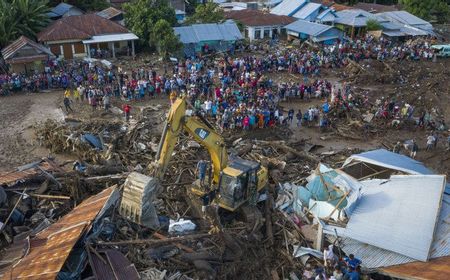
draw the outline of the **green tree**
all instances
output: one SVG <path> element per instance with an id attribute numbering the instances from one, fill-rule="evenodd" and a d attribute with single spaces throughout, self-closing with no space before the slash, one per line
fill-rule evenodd
<path id="1" fill-rule="evenodd" d="M 406 10 L 419 17 L 425 20 L 429 20 L 433 19 L 437 20 L 441 22 L 446 22 L 449 18 L 450 14 L 450 10 L 445 0 L 400 0 L 400 2 Z"/>
<path id="2" fill-rule="evenodd" d="M 207 4 L 197 6 L 193 15 L 187 18 L 186 22 L 187 24 L 200 23 L 216 23 L 224 20 L 225 19 L 223 11 L 223 9 L 218 6 L 218 4 L 211 2 L 205 3 Z"/>
<path id="3" fill-rule="evenodd" d="M 182 45 L 178 38 L 174 33 L 172 27 L 169 22 L 164 19 L 159 19 L 153 27 L 152 32 L 152 41 L 155 42 L 155 45 L 158 52 L 162 57 L 167 58 L 169 54 L 178 51 L 182 46 Z"/>
<path id="4" fill-rule="evenodd" d="M 381 30 L 382 28 L 381 24 L 376 20 L 374 19 L 369 19 L 368 21 L 367 19 L 366 26 L 367 30 L 370 31 Z"/>
<path id="5" fill-rule="evenodd" d="M 48 4 L 48 0 L 0 0 L 0 46 L 4 46 L 10 42 L 16 39 L 21 35 L 28 36 L 26 37 L 34 38 L 38 32 L 48 25 L 49 19 L 46 14 L 49 10 Z"/>
<path id="6" fill-rule="evenodd" d="M 125 20 L 126 26 L 140 38 L 141 42 L 145 42 L 152 46 L 151 32 L 155 23 L 162 19 L 168 22 L 170 26 L 175 25 L 176 21 L 175 12 L 173 8 L 169 6 L 168 1 L 162 0 L 136 0 L 123 6 L 125 13 Z"/>

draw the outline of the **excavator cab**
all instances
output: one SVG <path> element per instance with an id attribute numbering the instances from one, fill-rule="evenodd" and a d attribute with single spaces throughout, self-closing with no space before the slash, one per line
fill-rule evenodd
<path id="1" fill-rule="evenodd" d="M 255 205 L 257 201 L 257 197 L 259 189 L 258 186 L 258 172 L 261 168 L 259 163 L 246 160 L 236 157 L 230 159 L 228 166 L 223 169 L 220 177 L 218 189 L 219 199 L 219 206 L 230 211 L 234 211 L 244 203 L 248 201 L 250 205 Z M 259 188 L 265 187 L 263 186 Z"/>

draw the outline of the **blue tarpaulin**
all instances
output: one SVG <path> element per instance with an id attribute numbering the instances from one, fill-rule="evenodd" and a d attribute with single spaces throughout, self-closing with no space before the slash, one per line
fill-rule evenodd
<path id="1" fill-rule="evenodd" d="M 103 147 L 102 143 L 98 137 L 92 134 L 85 134 L 81 136 L 82 141 L 89 143 L 92 147 L 102 150 L 103 148 Z"/>

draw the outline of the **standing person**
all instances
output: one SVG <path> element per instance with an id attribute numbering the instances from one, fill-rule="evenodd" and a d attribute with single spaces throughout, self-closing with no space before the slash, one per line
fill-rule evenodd
<path id="1" fill-rule="evenodd" d="M 324 250 L 323 255 L 324 253 L 324 265 L 328 267 L 333 267 L 336 262 L 337 258 L 334 253 L 333 250 L 333 245 L 331 244 Z"/>
<path id="2" fill-rule="evenodd" d="M 411 158 L 415 159 L 416 155 L 417 155 L 418 147 L 418 146 L 415 140 L 412 140 L 412 144 L 410 156 Z"/>
<path id="3" fill-rule="evenodd" d="M 429 135 L 427 138 L 426 145 L 427 143 L 426 150 L 427 151 L 428 151 L 432 150 L 435 144 L 433 143 L 435 143 L 435 139 L 433 135 Z"/>
<path id="4" fill-rule="evenodd" d="M 393 149 L 393 152 L 398 154 L 400 153 L 401 145 L 400 141 L 398 141 L 395 145 Z"/>
<path id="5" fill-rule="evenodd" d="M 125 116 L 126 121 L 129 122 L 131 110 L 131 106 L 129 104 L 125 104 L 123 107 L 123 109 Z"/>
<path id="6" fill-rule="evenodd" d="M 201 160 L 197 163 L 196 172 L 201 186 L 204 186 L 205 176 L 206 178 L 207 161 L 203 160 Z"/>
<path id="7" fill-rule="evenodd" d="M 65 96 L 63 101 L 65 108 L 68 114 L 69 112 L 70 109 L 70 112 L 74 112 L 70 105 L 71 101 L 67 96 Z"/>
<path id="8" fill-rule="evenodd" d="M 297 123 L 297 127 L 300 128 L 301 126 L 302 121 L 303 117 L 301 110 L 299 109 L 296 115 Z"/>
<path id="9" fill-rule="evenodd" d="M 110 107 L 110 94 L 108 93 L 106 93 L 103 98 L 103 103 L 105 112 L 106 111 L 108 111 Z"/>
<path id="10" fill-rule="evenodd" d="M 349 254 L 349 256 L 344 258 L 344 260 L 346 263 L 348 267 L 351 267 L 355 268 L 361 264 L 362 262 L 352 254 Z"/>
<path id="11" fill-rule="evenodd" d="M 290 109 L 288 112 L 288 119 L 290 124 L 292 124 L 294 115 L 294 109 Z"/>

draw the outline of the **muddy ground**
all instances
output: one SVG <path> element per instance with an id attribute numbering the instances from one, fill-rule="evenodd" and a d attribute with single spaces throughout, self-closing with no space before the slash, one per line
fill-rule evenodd
<path id="1" fill-rule="evenodd" d="M 449 113 L 450 103 L 449 78 L 450 60 L 441 60 L 437 63 L 427 62 L 395 62 L 383 63 L 375 61 L 367 61 L 362 63 L 363 68 L 357 70 L 348 68 L 327 70 L 322 73 L 321 79 L 327 79 L 337 83 L 350 82 L 355 92 L 367 91 L 372 103 L 378 98 L 401 98 L 416 106 L 420 110 L 425 109 L 430 110 L 437 109 L 438 113 L 450 124 Z M 50 119 L 61 120 L 65 117 L 82 120 L 93 119 L 114 119 L 121 121 L 122 117 L 112 113 L 106 113 L 100 110 L 94 112 L 86 103 L 73 103 L 75 112 L 68 115 L 62 110 L 62 101 L 63 95 L 61 91 L 50 91 L 36 94 L 16 94 L 1 98 L 0 105 L 0 171 L 7 171 L 50 154 L 49 150 L 40 146 L 34 135 L 33 124 Z M 297 128 L 295 122 L 290 127 L 293 133 L 286 140 L 293 142 L 305 141 L 319 146 L 313 152 L 318 153 L 329 151 L 339 151 L 356 148 L 362 150 L 391 147 L 398 141 L 409 139 L 416 139 L 420 149 L 417 159 L 424 162 L 429 167 L 440 173 L 450 175 L 450 152 L 446 151 L 445 142 L 448 132 L 442 133 L 436 150 L 429 152 L 424 151 L 427 135 L 431 132 L 420 129 L 403 128 L 399 130 L 381 126 L 365 138 L 345 137 L 332 131 L 321 133 L 317 127 L 309 128 L 305 127 Z M 304 111 L 313 105 L 320 104 L 320 100 L 314 99 L 310 102 L 295 100 L 281 104 L 286 111 L 292 108 Z M 168 100 L 166 98 L 148 100 L 132 104 L 134 115 L 138 114 L 139 108 L 149 105 L 162 104 L 164 109 L 169 107 Z M 275 80 L 296 80 L 302 77 L 289 74 L 281 74 Z M 269 130 L 258 136 L 264 138 L 264 134 L 274 133 Z M 57 155 L 58 159 L 66 159 L 67 155 Z M 120 107 L 122 102 L 115 102 L 115 106 Z M 357 132 L 359 128 L 351 128 Z"/>

